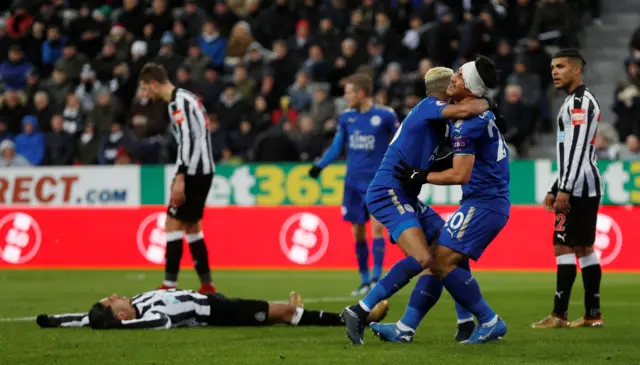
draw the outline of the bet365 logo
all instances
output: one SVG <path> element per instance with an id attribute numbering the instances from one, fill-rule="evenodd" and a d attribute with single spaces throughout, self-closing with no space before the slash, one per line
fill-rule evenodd
<path id="1" fill-rule="evenodd" d="M 290 261 L 299 264 L 306 265 L 315 263 L 323 257 L 327 250 L 329 245 L 329 233 L 326 225 L 321 218 L 311 213 L 306 212 L 295 214 L 287 219 L 282 226 L 279 239 L 281 248 L 283 252 Z"/>
<path id="2" fill-rule="evenodd" d="M 164 264 L 165 259 L 166 241 L 166 234 L 164 228 L 167 215 L 163 212 L 151 214 L 142 221 L 138 229 L 136 239 L 138 248 L 140 252 L 149 262 L 157 264 Z"/>
<path id="3" fill-rule="evenodd" d="M 12 213 L 0 219 L 0 260 L 4 261 L 11 264 L 22 264 L 28 262 L 36 255 L 40 248 L 42 241 L 42 232 L 37 222 L 30 215 L 23 213 Z"/>

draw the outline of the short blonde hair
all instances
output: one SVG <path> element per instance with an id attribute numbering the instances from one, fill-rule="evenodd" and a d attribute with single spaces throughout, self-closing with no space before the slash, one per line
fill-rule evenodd
<path id="1" fill-rule="evenodd" d="M 427 94 L 437 93 L 441 92 L 445 92 L 448 85 L 454 73 L 452 69 L 445 67 L 436 67 L 431 69 L 425 74 L 424 78 L 426 89 Z"/>

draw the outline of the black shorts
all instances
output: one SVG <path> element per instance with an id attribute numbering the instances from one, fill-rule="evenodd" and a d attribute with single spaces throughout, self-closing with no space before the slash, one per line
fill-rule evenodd
<path id="1" fill-rule="evenodd" d="M 269 324 L 268 318 L 269 316 L 269 303 L 265 301 L 245 299 L 229 299 L 220 294 L 208 295 L 208 299 L 211 310 L 209 325 L 214 326 L 260 326 Z"/>
<path id="2" fill-rule="evenodd" d="M 597 220 L 597 216 L 600 203 L 600 197 L 596 197 L 580 198 L 571 196 L 569 201 L 571 208 L 569 214 L 560 213 L 556 213 L 555 221 L 554 240 L 553 238 L 554 245 L 564 245 L 572 247 L 576 246 L 581 247 L 589 247 L 593 246 L 595 240 Z"/>
<path id="3" fill-rule="evenodd" d="M 191 223 L 196 223 L 202 219 L 207 197 L 212 184 L 213 174 L 208 175 L 185 175 L 185 202 L 181 205 L 177 207 L 169 206 L 167 213 L 170 216 L 182 222 Z"/>

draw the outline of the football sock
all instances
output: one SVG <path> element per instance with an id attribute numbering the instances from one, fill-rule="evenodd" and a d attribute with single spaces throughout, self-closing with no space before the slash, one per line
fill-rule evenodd
<path id="1" fill-rule="evenodd" d="M 355 245 L 359 272 L 361 276 L 361 282 L 366 284 L 370 282 L 369 273 L 368 261 L 369 249 L 366 240 L 364 241 L 357 241 Z"/>
<path id="2" fill-rule="evenodd" d="M 496 313 L 491 309 L 482 296 L 477 282 L 470 272 L 459 267 L 455 267 L 442 281 L 444 286 L 452 296 L 454 300 L 467 309 L 475 316 L 480 324 L 491 324 L 497 317 Z"/>
<path id="3" fill-rule="evenodd" d="M 372 243 L 373 263 L 374 263 L 372 275 L 374 280 L 378 281 L 382 275 L 384 257 L 385 253 L 385 249 L 386 243 L 384 238 L 374 238 Z"/>
<path id="4" fill-rule="evenodd" d="M 566 319 L 571 292 L 577 274 L 576 261 L 575 255 L 573 253 L 561 255 L 556 257 L 557 265 L 557 272 L 556 291 L 554 299 L 553 315 Z"/>
<path id="5" fill-rule="evenodd" d="M 343 326 L 344 323 L 341 317 L 338 313 L 327 312 L 323 311 L 311 311 L 298 307 L 294 316 L 292 320 L 291 319 L 291 324 L 297 326 Z"/>
<path id="6" fill-rule="evenodd" d="M 166 239 L 167 241 L 165 253 L 165 284 L 170 283 L 175 283 L 177 282 L 183 250 L 183 235 L 182 231 L 166 232 Z"/>
<path id="7" fill-rule="evenodd" d="M 381 301 L 393 295 L 403 287 L 408 284 L 411 279 L 420 273 L 423 269 L 419 262 L 415 258 L 408 256 L 396 263 L 385 276 L 381 278 L 377 285 L 369 291 L 363 299 L 359 302 L 360 306 L 365 312 L 370 312 L 373 307 Z"/>
<path id="8" fill-rule="evenodd" d="M 594 252 L 589 255 L 579 258 L 581 269 L 584 288 L 584 295 L 585 315 L 592 318 L 600 316 L 600 288 L 602 273 L 599 256 Z"/>
<path id="9" fill-rule="evenodd" d="M 423 275 L 418 279 L 409 299 L 408 305 L 403 316 L 398 324 L 401 328 L 400 323 L 408 328 L 412 331 L 415 331 L 421 321 L 426 314 L 435 304 L 439 299 L 443 290 L 443 286 L 441 281 L 432 275 Z"/>
<path id="10" fill-rule="evenodd" d="M 473 314 L 466 309 L 457 302 L 454 302 L 456 311 L 457 319 L 458 324 L 470 321 L 473 321 Z M 467 258 L 458 263 L 458 267 L 459 267 L 470 272 L 469 259 Z"/>
<path id="11" fill-rule="evenodd" d="M 202 232 L 198 232 L 198 233 L 186 235 L 187 242 L 188 242 L 195 268 L 201 283 L 210 283 L 212 282 L 209 264 L 207 247 L 204 241 Z"/>

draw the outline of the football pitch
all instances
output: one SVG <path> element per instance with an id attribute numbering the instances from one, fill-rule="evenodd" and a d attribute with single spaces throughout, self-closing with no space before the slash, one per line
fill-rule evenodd
<path id="1" fill-rule="evenodd" d="M 24 319 L 38 314 L 85 312 L 99 299 L 113 293 L 130 296 L 152 289 L 161 282 L 161 271 L 11 271 L 0 271 L 0 364 L 320 364 L 356 364 L 360 365 L 407 364 L 640 364 L 640 274 L 604 273 L 601 301 L 605 328 L 534 330 L 529 328 L 530 323 L 547 315 L 551 308 L 555 278 L 553 273 L 503 272 L 477 272 L 476 276 L 488 301 L 506 321 L 509 331 L 504 340 L 498 343 L 471 346 L 458 344 L 453 340 L 456 324 L 454 307 L 450 296 L 445 291 L 440 302 L 424 320 L 413 343 L 403 345 L 383 343 L 366 330 L 364 346 L 353 347 L 345 337 L 343 328 L 292 327 L 283 325 L 259 328 L 191 328 L 161 331 L 96 331 L 88 329 L 40 329 L 33 320 Z M 355 300 L 348 295 L 357 283 L 357 273 L 348 271 L 213 271 L 218 291 L 228 296 L 284 301 L 291 290 L 300 291 L 306 308 L 338 311 Z M 386 321 L 395 321 L 401 317 L 413 283 L 390 300 L 391 308 Z M 578 274 L 570 307 L 570 320 L 583 314 L 581 278 Z M 192 270 L 182 270 L 181 288 L 197 288 L 197 279 Z"/>

